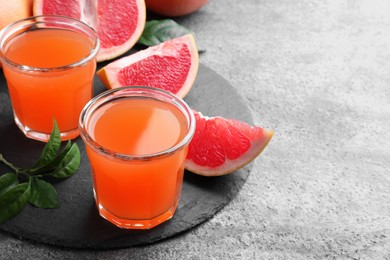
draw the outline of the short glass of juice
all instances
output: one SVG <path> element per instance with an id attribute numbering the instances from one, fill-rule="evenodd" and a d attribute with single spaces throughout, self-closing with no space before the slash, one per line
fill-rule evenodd
<path id="1" fill-rule="evenodd" d="M 0 36 L 0 55 L 13 109 L 15 122 L 25 135 L 30 138 L 42 141 L 48 141 L 53 125 L 53 119 L 57 121 L 62 140 L 73 139 L 79 135 L 78 120 L 82 109 L 93 96 L 93 79 L 96 68 L 96 56 L 100 46 L 98 35 L 91 27 L 81 21 L 67 17 L 50 15 L 32 17 L 15 22 L 4 28 Z"/>
<path id="2" fill-rule="evenodd" d="M 95 201 L 100 215 L 120 228 L 129 229 L 149 229 L 172 218 L 178 205 L 182 188 L 184 169 L 184 163 L 187 153 L 189 143 L 194 135 L 195 123 L 193 112 L 183 100 L 166 91 L 149 87 L 124 87 L 104 92 L 94 98 L 86 105 L 81 114 L 79 122 L 80 134 L 86 145 L 86 150 L 92 171 L 93 186 Z"/>

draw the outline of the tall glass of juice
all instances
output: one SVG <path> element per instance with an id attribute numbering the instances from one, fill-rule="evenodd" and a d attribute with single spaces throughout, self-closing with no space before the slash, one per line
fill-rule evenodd
<path id="1" fill-rule="evenodd" d="M 82 111 L 79 122 L 80 134 L 86 144 L 86 151 L 91 165 L 95 200 L 101 216 L 119 227 L 127 229 L 149 229 L 171 218 L 174 214 L 179 202 L 183 182 L 184 164 L 188 149 L 188 145 L 194 135 L 195 123 L 193 112 L 183 100 L 165 91 L 148 87 L 124 87 L 104 92 L 91 100 Z"/>
<path id="2" fill-rule="evenodd" d="M 73 139 L 79 135 L 78 120 L 81 110 L 92 97 L 93 93 L 93 79 L 96 68 L 96 55 L 100 46 L 97 34 L 91 27 L 78 20 L 67 17 L 50 15 L 32 17 L 18 21 L 4 28 L 0 37 L 0 55 L 13 109 L 15 122 L 26 136 L 37 140 L 48 141 L 53 125 L 53 119 L 57 121 L 61 134 L 61 140 Z"/>

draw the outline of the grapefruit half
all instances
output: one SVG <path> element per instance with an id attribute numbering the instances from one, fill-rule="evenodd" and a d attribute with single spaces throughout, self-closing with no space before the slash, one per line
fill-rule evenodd
<path id="1" fill-rule="evenodd" d="M 34 0 L 33 11 L 34 15 L 52 14 L 69 16 L 73 18 L 78 19 L 86 23 L 96 30 L 100 40 L 101 46 L 97 58 L 98 62 L 115 58 L 129 50 L 135 45 L 142 33 L 146 22 L 146 9 L 144 0 L 74 0 L 61 1 L 55 0 Z"/>
<path id="2" fill-rule="evenodd" d="M 148 86 L 166 90 L 182 98 L 189 92 L 195 81 L 198 70 L 199 62 L 198 52 L 195 40 L 192 34 L 187 35 L 164 42 L 127 56 L 112 62 L 99 70 L 97 74 L 107 89 L 110 89 L 125 86 Z"/>
<path id="3" fill-rule="evenodd" d="M 246 123 L 232 119 L 226 119 L 222 117 L 210 117 L 204 116 L 199 112 L 194 111 L 196 122 L 196 130 L 193 138 L 189 145 L 189 149 L 185 164 L 186 169 L 194 173 L 205 176 L 219 176 L 231 173 L 243 167 L 248 164 L 260 154 L 270 141 L 273 135 L 273 131 L 256 126 L 252 126 Z"/>

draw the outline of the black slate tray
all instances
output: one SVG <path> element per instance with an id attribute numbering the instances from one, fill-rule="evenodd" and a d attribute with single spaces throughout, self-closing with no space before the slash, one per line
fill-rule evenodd
<path id="1" fill-rule="evenodd" d="M 59 209 L 44 210 L 28 205 L 19 215 L 0 226 L 1 231 L 21 238 L 63 247 L 104 249 L 130 247 L 149 244 L 181 233 L 191 229 L 211 218 L 233 199 L 245 182 L 251 169 L 251 164 L 229 175 L 220 177 L 202 177 L 186 171 L 184 181 L 181 200 L 175 215 L 172 219 L 150 230 L 123 230 L 116 227 L 99 216 L 94 203 L 92 192 L 91 174 L 88 160 L 84 151 L 84 145 L 80 137 L 75 140 L 78 144 L 82 153 L 82 159 L 80 168 L 76 174 L 68 179 L 55 183 L 61 205 Z M 243 100 L 232 85 L 207 66 L 200 64 L 197 81 L 185 99 L 192 108 L 210 116 L 219 115 L 230 118 L 235 118 L 249 123 L 253 123 L 251 115 Z M 3 74 L 0 70 L 0 152 L 11 162 L 21 166 L 29 166 L 34 163 L 43 147 L 42 143 L 25 138 L 21 132 L 14 123 L 9 98 Z M 104 88 L 99 79 L 95 77 L 95 94 L 102 92 Z M 0 174 L 5 173 L 7 169 L 0 164 Z"/>

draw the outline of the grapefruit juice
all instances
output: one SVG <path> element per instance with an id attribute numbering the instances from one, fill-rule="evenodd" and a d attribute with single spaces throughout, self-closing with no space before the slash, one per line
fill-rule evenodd
<path id="1" fill-rule="evenodd" d="M 175 104 L 159 98 L 160 92 L 150 88 L 126 88 L 118 91 L 111 91 L 113 98 L 98 105 L 94 104 L 99 98 L 93 100 L 89 111 L 82 113 L 80 121 L 81 135 L 86 143 L 86 149 L 92 170 L 95 199 L 100 215 L 121 228 L 149 229 L 171 218 L 178 205 L 182 187 L 184 168 L 184 163 L 187 153 L 189 141 L 192 137 L 194 129 L 192 112 L 186 105 L 181 107 Z"/>
<path id="2" fill-rule="evenodd" d="M 18 23 L 8 27 L 0 41 L 4 71 L 14 113 L 15 121 L 21 130 L 29 137 L 47 142 L 53 126 L 53 118 L 57 121 L 63 140 L 78 137 L 78 120 L 81 110 L 92 97 L 93 93 L 93 78 L 96 67 L 95 57 L 98 47 L 98 39 L 93 30 L 86 25 L 76 20 L 62 17 L 57 18 L 51 17 L 46 20 L 42 17 L 32 18 L 30 29 L 17 29 Z M 29 20 L 21 20 L 21 26 L 26 24 Z M 54 26 L 57 21 L 62 24 Z M 79 27 L 85 30 L 80 31 Z"/>

